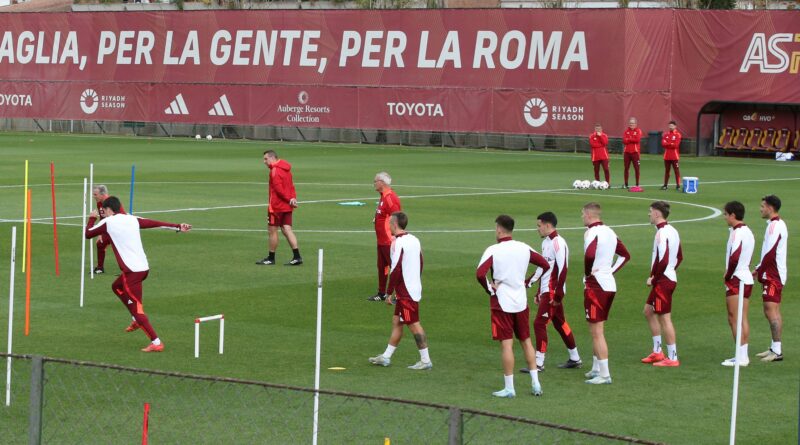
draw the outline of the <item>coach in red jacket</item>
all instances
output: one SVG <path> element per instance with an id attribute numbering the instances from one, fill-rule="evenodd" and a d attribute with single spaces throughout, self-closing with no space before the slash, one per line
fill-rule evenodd
<path id="1" fill-rule="evenodd" d="M 263 163 L 269 167 L 269 203 L 268 207 L 269 253 L 267 257 L 257 262 L 258 265 L 275 265 L 275 254 L 278 244 L 278 228 L 283 233 L 293 251 L 293 259 L 284 265 L 295 266 L 303 263 L 299 250 L 297 240 L 292 229 L 292 211 L 298 206 L 296 197 L 296 193 L 291 172 L 291 164 L 284 160 L 279 159 L 275 151 L 269 150 L 264 152 Z"/>
<path id="2" fill-rule="evenodd" d="M 665 169 L 663 185 L 660 190 L 667 190 L 670 176 L 670 167 L 674 168 L 676 183 L 676 190 L 680 190 L 680 172 L 679 168 L 680 150 L 680 145 L 682 137 L 681 133 L 677 129 L 676 121 L 669 121 L 669 131 L 663 134 L 661 143 L 664 150 L 664 163 Z"/>
<path id="3" fill-rule="evenodd" d="M 594 131 L 589 137 L 589 141 L 591 149 L 591 157 L 594 169 L 594 176 L 596 181 L 599 181 L 599 169 L 602 164 L 604 172 L 605 181 L 610 184 L 609 157 L 607 149 L 608 141 L 608 136 L 604 133 L 600 124 L 595 124 Z"/>
<path id="4" fill-rule="evenodd" d="M 629 119 L 629 125 L 623 134 L 624 154 L 624 188 L 628 190 L 629 168 L 632 163 L 635 173 L 636 188 L 640 186 L 640 143 L 642 136 L 642 131 L 638 126 L 637 120 L 634 116 Z"/>

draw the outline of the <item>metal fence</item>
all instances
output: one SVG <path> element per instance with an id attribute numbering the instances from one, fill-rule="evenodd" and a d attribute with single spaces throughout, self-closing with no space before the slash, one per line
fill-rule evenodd
<path id="1" fill-rule="evenodd" d="M 289 127 L 164 123 L 36 119 L 8 119 L 0 119 L 0 131 L 52 132 L 59 133 L 104 134 L 151 137 L 167 137 L 178 138 L 210 135 L 214 138 L 306 142 L 358 143 L 369 144 L 445 147 L 488 148 L 514 150 L 530 150 L 560 152 L 590 153 L 588 136 L 592 129 L 587 126 L 587 136 L 536 135 L 393 130 Z M 661 153 L 660 141 L 661 132 L 646 132 L 642 142 L 642 153 Z M 694 140 L 685 138 L 681 145 L 681 153 L 693 155 L 696 151 Z M 623 147 L 621 138 L 610 138 L 608 148 L 611 153 L 622 153 Z M 711 155 L 712 151 L 706 150 L 707 140 L 702 144 L 699 155 Z"/>
<path id="2" fill-rule="evenodd" d="M 311 442 L 314 390 L 254 381 L 192 375 L 25 355 L 12 355 L 12 403 L 0 410 L 0 440 L 5 444 L 95 444 L 138 444 L 143 438 L 144 403 L 150 404 L 148 438 L 151 444 L 291 444 Z M 639 439 L 589 431 L 545 422 L 443 405 L 333 391 L 320 390 L 319 444 L 382 444 L 387 437 L 394 444 L 420 443 L 441 444 L 499 444 L 534 443 L 551 444 L 656 443 Z"/>

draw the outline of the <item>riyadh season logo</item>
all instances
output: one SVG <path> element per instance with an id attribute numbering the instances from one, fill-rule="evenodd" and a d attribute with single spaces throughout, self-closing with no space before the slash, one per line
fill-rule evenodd
<path id="1" fill-rule="evenodd" d="M 93 89 L 85 89 L 80 96 L 80 107 L 85 114 L 92 114 L 96 112 L 98 108 L 109 109 L 124 109 L 126 106 L 126 96 L 120 96 L 100 95 Z"/>
<path id="2" fill-rule="evenodd" d="M 80 98 L 80 106 L 82 110 L 85 114 L 93 114 L 97 109 L 99 105 L 99 99 L 98 95 L 95 90 L 91 89 L 87 89 L 82 92 Z"/>
<path id="3" fill-rule="evenodd" d="M 298 95 L 297 99 L 300 104 L 304 105 L 308 103 L 309 97 L 308 93 L 305 91 L 301 91 Z"/>
<path id="4" fill-rule="evenodd" d="M 528 125 L 532 127 L 539 127 L 545 124 L 548 119 L 555 121 L 584 121 L 584 107 L 575 105 L 561 105 L 561 104 L 549 106 L 543 99 L 534 97 L 528 100 L 523 107 L 523 115 Z"/>

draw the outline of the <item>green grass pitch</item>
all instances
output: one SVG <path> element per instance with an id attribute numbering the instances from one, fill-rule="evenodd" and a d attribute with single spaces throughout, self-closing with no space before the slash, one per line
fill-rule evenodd
<path id="1" fill-rule="evenodd" d="M 751 309 L 750 366 L 741 372 L 737 439 L 742 443 L 793 443 L 797 442 L 800 340 L 797 272 L 800 164 L 748 159 L 685 158 L 680 162 L 683 175 L 700 177 L 700 193 L 693 195 L 658 190 L 664 169 L 660 157 L 642 157 L 644 194 L 621 191 L 622 159 L 612 157 L 612 191 L 570 191 L 572 181 L 592 176 L 588 154 L 520 152 L 311 143 L 212 141 L 26 134 L 0 135 L 0 289 L 7 289 L 10 231 L 23 214 L 23 164 L 29 159 L 33 206 L 32 297 L 31 335 L 24 337 L 24 275 L 17 272 L 14 351 L 164 370 L 250 379 L 309 387 L 313 385 L 316 300 L 317 249 L 325 250 L 322 388 L 450 404 L 670 443 L 725 443 L 728 439 L 733 370 L 719 365 L 734 352 L 726 317 L 722 280 L 727 227 L 715 213 L 727 200 L 739 199 L 747 207 L 746 221 L 756 235 L 756 265 L 765 226 L 758 213 L 760 197 L 774 192 L 784 200 L 781 213 L 789 227 L 789 276 L 782 307 L 784 363 L 763 364 L 754 355 L 769 346 L 769 329 L 761 310 L 760 286 L 755 286 Z M 530 379 L 518 374 L 516 400 L 496 400 L 489 394 L 503 385 L 498 346 L 490 337 L 488 300 L 473 275 L 482 250 L 494 242 L 493 219 L 502 212 L 517 219 L 516 238 L 540 249 L 534 216 L 549 209 L 559 216 L 559 229 L 571 248 L 566 312 L 584 362 L 591 362 L 591 343 L 582 310 L 582 248 L 581 205 L 594 199 L 604 206 L 604 219 L 628 246 L 633 260 L 616 276 L 619 288 L 607 330 L 613 386 L 591 387 L 583 383 L 583 371 L 556 369 L 568 355 L 552 327 L 541 399 L 527 396 Z M 89 163 L 94 162 L 95 184 L 104 184 L 128 206 L 131 164 L 136 164 L 135 213 L 156 219 L 194 224 L 195 230 L 186 235 L 154 230 L 142 233 L 152 272 L 144 285 L 144 306 L 167 349 L 162 354 L 142 354 L 145 336 L 123 332 L 131 318 L 109 289 L 117 269 L 110 249 L 105 274 L 86 281 L 85 307 L 79 309 L 81 180 L 89 174 Z M 410 220 L 408 230 L 420 237 L 425 257 L 421 319 L 428 335 L 434 369 L 424 373 L 404 369 L 419 358 L 412 337 L 407 334 L 388 368 L 370 367 L 366 358 L 384 351 L 390 328 L 391 308 L 364 299 L 375 292 L 375 241 L 371 226 L 377 195 L 371 187 L 374 173 L 388 170 Z M 672 217 L 682 238 L 684 254 L 673 309 L 681 368 L 660 370 L 638 362 L 651 348 L 650 334 L 642 314 L 654 231 L 647 223 L 648 203 L 659 198 L 673 201 Z M 266 169 L 261 162 L 262 151 L 271 148 L 292 164 L 300 205 L 293 218 L 305 264 L 298 268 L 257 266 L 253 263 L 266 255 Z M 226 320 L 225 355 L 216 354 L 217 325 L 203 325 L 201 358 L 193 358 L 193 319 L 224 312 Z M 49 178 L 49 161 L 56 165 L 61 277 L 54 276 Z M 0 343 L 6 344 L 7 295 L 0 295 Z M 24 432 L 26 419 L 7 415 L 4 423 Z M 277 261 L 289 261 L 291 253 L 282 237 Z M 364 207 L 341 207 L 336 201 L 365 201 Z M 22 263 L 20 231 L 17 260 Z M 524 364 L 518 345 L 517 364 Z"/>

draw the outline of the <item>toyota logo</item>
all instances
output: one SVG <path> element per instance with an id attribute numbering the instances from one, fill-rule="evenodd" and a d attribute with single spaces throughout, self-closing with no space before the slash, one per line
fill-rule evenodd
<path id="1" fill-rule="evenodd" d="M 97 93 L 92 89 L 87 89 L 82 92 L 80 99 L 80 106 L 84 113 L 89 114 L 93 114 L 97 110 L 99 103 L 99 98 Z"/>
<path id="2" fill-rule="evenodd" d="M 548 117 L 548 108 L 546 103 L 541 98 L 532 98 L 526 102 L 523 110 L 525 119 L 528 124 L 533 127 L 539 127 L 545 123 Z M 534 117 L 532 113 L 537 113 L 539 117 Z"/>

